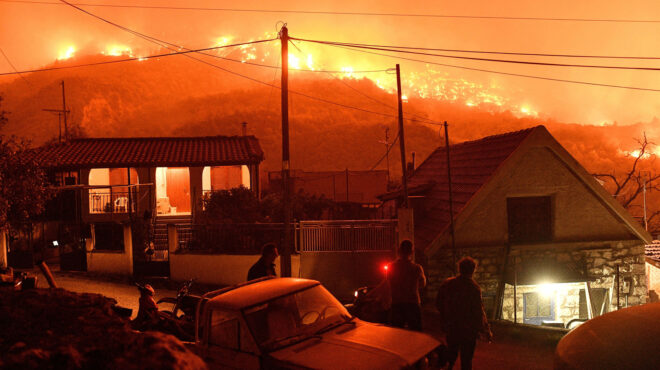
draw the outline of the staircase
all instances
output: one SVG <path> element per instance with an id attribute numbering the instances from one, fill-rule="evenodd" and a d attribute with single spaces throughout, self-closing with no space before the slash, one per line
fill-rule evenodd
<path id="1" fill-rule="evenodd" d="M 167 224 L 176 224 L 179 237 L 178 245 L 183 240 L 187 240 L 192 228 L 191 225 L 191 216 L 160 216 L 156 218 L 153 230 L 154 234 L 154 248 L 156 251 L 163 250 L 168 250 L 168 237 Z"/>

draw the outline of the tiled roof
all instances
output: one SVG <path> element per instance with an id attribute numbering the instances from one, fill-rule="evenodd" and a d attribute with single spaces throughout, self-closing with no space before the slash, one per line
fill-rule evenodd
<path id="1" fill-rule="evenodd" d="M 211 137 L 168 137 L 146 138 L 93 138 L 77 139 L 36 149 L 34 153 L 49 167 L 67 169 L 154 166 L 186 166 L 254 164 L 261 162 L 265 157 L 257 139 L 253 136 L 213 136 Z"/>
<path id="2" fill-rule="evenodd" d="M 646 245 L 645 250 L 645 255 L 647 258 L 652 260 L 656 262 L 656 263 L 660 263 L 660 243 L 657 242 L 659 241 L 654 241 L 653 244 Z"/>
<path id="3" fill-rule="evenodd" d="M 452 181 L 453 211 L 455 219 L 469 201 L 493 175 L 504 162 L 534 130 L 543 126 L 538 126 L 528 129 L 492 136 L 473 141 L 450 145 L 450 156 Z M 449 226 L 450 217 L 446 159 L 446 147 L 439 147 L 417 168 L 408 183 L 411 188 L 418 187 L 427 184 L 434 184 L 425 194 L 424 205 L 425 210 L 424 217 L 415 220 L 415 243 L 417 248 L 424 249 L 442 232 Z"/>

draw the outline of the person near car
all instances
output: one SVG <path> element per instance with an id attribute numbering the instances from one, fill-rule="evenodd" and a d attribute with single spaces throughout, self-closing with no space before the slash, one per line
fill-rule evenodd
<path id="1" fill-rule="evenodd" d="M 461 366 L 463 370 L 472 368 L 472 360 L 476 346 L 476 341 L 480 333 L 484 335 L 488 341 L 492 341 L 492 334 L 484 310 L 480 287 L 473 277 L 477 264 L 472 257 L 464 257 L 458 263 L 458 275 L 444 281 L 439 288 L 436 300 L 436 307 L 440 313 L 442 328 L 446 335 L 449 369 L 452 369 L 460 352 Z"/>
<path id="2" fill-rule="evenodd" d="M 158 307 L 154 298 L 155 291 L 150 284 L 137 285 L 140 292 L 139 307 L 137 317 L 133 320 L 132 325 L 136 330 L 147 330 L 153 328 L 158 321 Z"/>
<path id="3" fill-rule="evenodd" d="M 391 294 L 391 322 L 392 326 L 404 328 L 407 327 L 412 330 L 422 331 L 422 327 L 420 289 L 426 285 L 426 279 L 422 266 L 412 261 L 413 253 L 413 243 L 409 240 L 403 240 L 400 245 L 398 251 L 398 258 L 388 266 L 387 277 Z"/>
<path id="4" fill-rule="evenodd" d="M 279 255 L 276 245 L 273 243 L 266 243 L 262 248 L 262 254 L 258 261 L 249 269 L 247 277 L 248 281 L 259 278 L 269 276 L 277 276 L 275 269 L 275 261 Z"/>

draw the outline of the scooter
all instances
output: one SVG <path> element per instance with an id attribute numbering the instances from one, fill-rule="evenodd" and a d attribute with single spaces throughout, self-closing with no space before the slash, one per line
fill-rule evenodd
<path id="1" fill-rule="evenodd" d="M 138 317 L 131 322 L 134 329 L 141 331 L 154 330 L 174 335 L 181 340 L 186 341 L 190 341 L 194 339 L 194 309 L 195 305 L 189 304 L 183 304 L 185 297 L 189 297 L 188 292 L 192 281 L 188 281 L 179 291 L 176 298 L 165 298 L 158 301 L 158 303 L 173 303 L 174 307 L 173 311 L 162 311 L 158 309 L 157 303 L 150 299 L 141 297 Z M 153 296 L 155 291 L 148 285 L 143 285 L 136 283 L 136 285 L 142 294 Z M 140 312 L 146 313 L 141 317 Z M 178 314 L 181 309 L 181 315 Z M 187 306 L 192 306 L 192 309 Z M 187 314 L 186 312 L 193 312 Z"/>
<path id="2" fill-rule="evenodd" d="M 164 315 L 171 317 L 173 319 L 177 319 L 183 321 L 189 321 L 194 323 L 195 319 L 195 313 L 198 301 L 200 300 L 200 297 L 195 295 L 190 294 L 190 289 L 195 279 L 188 279 L 179 289 L 176 297 L 164 297 L 157 301 L 157 305 L 164 303 L 173 305 L 171 310 L 161 310 L 160 312 Z"/>

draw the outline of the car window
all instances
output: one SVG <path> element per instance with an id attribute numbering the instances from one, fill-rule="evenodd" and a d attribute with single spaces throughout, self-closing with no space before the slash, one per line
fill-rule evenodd
<path id="1" fill-rule="evenodd" d="M 217 345 L 221 347 L 237 350 L 239 349 L 240 328 L 238 319 L 224 311 L 213 310 L 211 316 L 211 320 L 209 342 L 213 345 Z"/>

